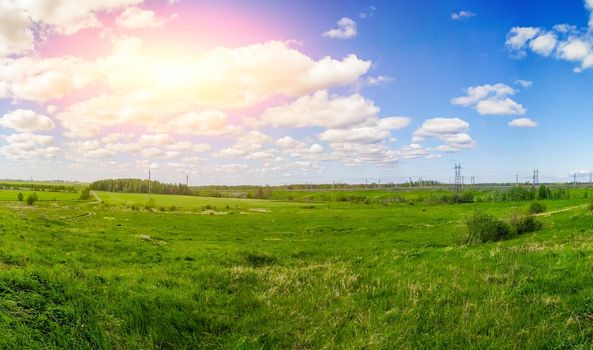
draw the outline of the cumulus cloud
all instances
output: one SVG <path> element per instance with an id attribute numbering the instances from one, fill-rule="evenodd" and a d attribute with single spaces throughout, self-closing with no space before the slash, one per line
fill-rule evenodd
<path id="1" fill-rule="evenodd" d="M 262 115 L 262 119 L 266 122 L 274 126 L 307 127 L 343 128 L 359 124 L 376 117 L 380 110 L 376 107 L 372 101 L 366 99 L 359 94 L 355 94 L 345 97 L 334 95 L 330 95 L 327 90 L 316 91 L 313 95 L 302 96 L 290 104 L 267 109 Z"/>
<path id="2" fill-rule="evenodd" d="M 355 21 L 347 17 L 343 17 L 337 22 L 338 26 L 337 28 L 331 29 L 321 34 L 325 37 L 335 39 L 348 39 L 356 37 L 357 33 L 357 25 Z"/>
<path id="3" fill-rule="evenodd" d="M 464 10 L 460 10 L 462 11 L 452 13 L 451 16 L 452 19 L 457 21 L 469 19 L 469 18 L 477 16 L 476 15 L 476 14 L 470 11 Z"/>
<path id="4" fill-rule="evenodd" d="M 34 50 L 34 33 L 31 27 L 31 22 L 27 14 L 17 7 L 16 3 L 9 1 L 0 1 L 0 56 L 5 56 L 13 54 L 22 54 Z"/>
<path id="5" fill-rule="evenodd" d="M 519 119 L 515 119 L 508 123 L 508 125 L 512 127 L 529 128 L 533 128 L 538 126 L 538 123 L 528 118 L 517 118 Z"/>
<path id="6" fill-rule="evenodd" d="M 520 115 L 525 114 L 527 110 L 520 104 L 508 97 L 509 96 L 516 94 L 516 90 L 505 84 L 499 83 L 494 85 L 489 84 L 467 88 L 465 96 L 458 97 L 451 100 L 452 104 L 467 107 L 474 107 L 480 115 Z"/>
<path id="7" fill-rule="evenodd" d="M 56 157 L 60 152 L 60 148 L 53 145 L 54 139 L 52 136 L 27 133 L 20 133 L 1 137 L 7 144 L 0 146 L 0 156 L 16 160 L 20 159 L 51 158 Z"/>
<path id="8" fill-rule="evenodd" d="M 552 53 L 555 48 L 557 43 L 557 39 L 554 33 L 546 33 L 538 36 L 530 41 L 529 45 L 531 50 L 543 56 L 548 56 Z"/>
<path id="9" fill-rule="evenodd" d="M 572 70 L 577 73 L 589 68 L 593 67 L 593 5 L 592 0 L 585 0 L 585 7 L 589 14 L 589 22 L 587 28 L 578 28 L 577 26 L 566 24 L 558 24 L 553 26 L 551 30 L 546 30 L 542 28 L 530 27 L 515 27 L 511 29 L 507 35 L 507 47 L 511 53 L 520 57 L 524 57 L 529 51 L 544 57 L 552 57 L 558 59 L 579 64 Z"/>
<path id="10" fill-rule="evenodd" d="M 458 118 L 433 118 L 425 121 L 419 129 L 414 132 L 413 143 L 419 143 L 428 138 L 436 139 L 445 142 L 445 144 L 438 146 L 437 150 L 448 152 L 455 152 L 464 149 L 474 148 L 476 144 L 475 142 L 467 132 L 469 129 L 469 123 Z"/>
<path id="11" fill-rule="evenodd" d="M 189 112 L 176 117 L 170 120 L 166 125 L 166 129 L 177 134 L 209 136 L 232 134 L 241 130 L 239 126 L 230 125 L 228 119 L 227 115 L 223 112 L 215 110 L 208 110 L 200 112 Z"/>
<path id="12" fill-rule="evenodd" d="M 4 89 L 0 89 L 0 98 L 11 98 L 17 100 L 26 100 L 42 102 L 52 99 L 62 98 L 75 90 L 83 88 L 96 79 L 96 72 L 92 63 L 76 57 L 57 57 L 51 58 L 29 57 L 24 57 L 13 59 L 0 59 L 0 79 L 4 84 Z"/>
<path id="13" fill-rule="evenodd" d="M 258 131 L 254 130 L 239 136 L 234 144 L 227 148 L 222 149 L 214 154 L 216 157 L 227 158 L 234 158 L 239 157 L 243 159 L 267 159 L 273 156 L 272 152 L 268 150 L 266 151 L 262 149 L 264 145 L 272 141 L 271 137 Z"/>
<path id="14" fill-rule="evenodd" d="M 319 140 L 335 143 L 337 142 L 342 143 L 346 142 L 351 143 L 365 143 L 363 144 L 380 142 L 391 138 L 391 130 L 399 130 L 409 125 L 410 119 L 406 117 L 388 117 L 378 120 L 376 124 L 371 126 L 364 126 L 341 129 L 330 129 L 326 130 L 319 135 Z"/>
<path id="15" fill-rule="evenodd" d="M 54 124 L 52 120 L 46 116 L 31 110 L 18 109 L 18 110 L 13 111 L 6 114 L 0 119 L 0 127 L 10 128 L 20 132 L 31 132 L 48 131 L 54 129 Z"/>
<path id="16" fill-rule="evenodd" d="M 144 0 L 87 0 L 83 1 L 73 0 L 57 0 L 53 1 L 37 0 L 23 0 L 17 2 L 19 8 L 30 17 L 33 22 L 46 26 L 51 30 L 61 34 L 70 35 L 86 28 L 100 27 L 101 23 L 97 16 L 100 13 L 139 4 Z"/>
<path id="17" fill-rule="evenodd" d="M 151 28 L 156 28 L 161 27 L 165 24 L 165 20 L 157 18 L 157 17 L 153 11 L 142 9 L 138 7 L 128 7 L 117 17 L 115 22 L 118 26 L 126 28 L 134 29 Z"/>

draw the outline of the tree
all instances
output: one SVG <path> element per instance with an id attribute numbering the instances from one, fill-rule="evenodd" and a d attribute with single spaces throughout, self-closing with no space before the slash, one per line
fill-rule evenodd
<path id="1" fill-rule="evenodd" d="M 18 196 L 18 201 L 22 202 L 24 198 L 24 197 L 21 191 L 20 193 L 19 191 Z"/>

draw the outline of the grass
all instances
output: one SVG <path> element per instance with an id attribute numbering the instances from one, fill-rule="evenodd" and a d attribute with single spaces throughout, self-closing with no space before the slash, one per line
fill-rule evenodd
<path id="1" fill-rule="evenodd" d="M 79 199 L 80 195 L 79 193 L 61 192 L 56 192 L 36 191 L 40 201 L 70 201 Z M 24 197 L 25 198 L 34 192 L 30 190 L 25 190 L 21 191 L 17 190 L 5 190 L 0 190 L 0 201 L 16 201 L 19 193 L 23 193 Z"/>
<path id="2" fill-rule="evenodd" d="M 387 205 L 337 202 L 310 205 L 272 201 L 166 196 L 153 196 L 156 207 L 176 205 L 177 211 L 129 210 L 128 204 L 145 205 L 146 195 L 98 193 L 109 206 L 89 201 L 38 202 L 34 207 L 4 200 L 0 207 L 0 348 L 104 348 L 135 349 L 165 348 L 302 349 L 333 348 L 591 348 L 593 342 L 593 217 L 587 210 L 588 198 L 544 201 L 549 211 L 537 219 L 543 221 L 543 229 L 504 241 L 466 246 L 458 243 L 466 217 L 477 209 L 503 219 L 518 211 L 527 212 L 530 202 L 483 203 L 448 205 L 393 203 Z M 206 215 L 208 205 L 226 215 Z"/>

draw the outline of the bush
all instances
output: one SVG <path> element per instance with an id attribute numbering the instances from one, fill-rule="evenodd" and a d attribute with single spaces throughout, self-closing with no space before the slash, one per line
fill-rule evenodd
<path id="1" fill-rule="evenodd" d="M 88 187 L 86 187 L 81 191 L 80 200 L 89 200 L 91 197 L 90 192 L 90 188 Z"/>
<path id="2" fill-rule="evenodd" d="M 36 193 L 35 192 L 33 193 L 27 197 L 26 201 L 27 205 L 33 205 L 37 200 L 38 202 L 38 197 Z"/>
<path id="3" fill-rule="evenodd" d="M 546 210 L 547 209 L 545 205 L 539 202 L 532 202 L 529 208 L 528 213 L 531 214 L 535 214 L 544 213 Z"/>
<path id="4" fill-rule="evenodd" d="M 593 212 L 593 202 L 591 202 L 588 206 L 588 211 Z"/>
<path id="5" fill-rule="evenodd" d="M 537 220 L 533 215 L 526 215 L 514 214 L 511 218 L 510 222 L 513 229 L 516 234 L 520 235 L 526 233 L 535 232 L 541 229 L 542 225 L 541 221 Z"/>
<path id="6" fill-rule="evenodd" d="M 22 202 L 24 198 L 23 194 L 20 192 L 19 192 L 17 197 L 18 199 L 18 201 Z"/>
<path id="7" fill-rule="evenodd" d="M 493 241 L 498 241 L 510 238 L 513 234 L 513 230 L 511 226 L 503 221 L 498 219 L 492 215 L 486 214 L 480 211 L 477 211 L 465 219 L 466 231 L 466 235 L 462 239 L 462 243 L 481 243 Z"/>

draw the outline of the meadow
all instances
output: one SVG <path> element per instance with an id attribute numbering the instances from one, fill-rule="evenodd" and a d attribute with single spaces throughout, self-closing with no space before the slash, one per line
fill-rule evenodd
<path id="1" fill-rule="evenodd" d="M 382 191 L 361 194 L 382 201 L 343 201 L 337 192 L 328 197 L 289 202 L 266 200 L 153 195 L 150 203 L 146 194 L 95 193 L 97 197 L 84 201 L 61 194 L 39 193 L 40 201 L 31 206 L 16 201 L 16 193 L 0 189 L 0 348 L 135 349 L 221 348 L 228 349 L 275 349 L 364 348 L 368 349 L 469 348 L 592 348 L 593 342 L 593 217 L 588 208 L 588 189 L 573 190 L 568 198 L 543 201 L 548 211 L 538 216 L 543 229 L 503 241 L 469 245 L 460 243 L 466 217 L 478 209 L 505 220 L 513 213 L 527 211 L 531 201 L 484 201 L 458 204 L 434 203 L 429 190 L 390 194 L 406 200 L 393 201 Z"/>

